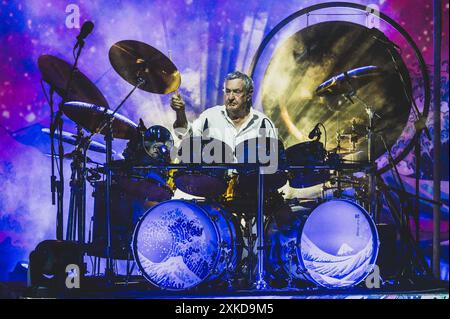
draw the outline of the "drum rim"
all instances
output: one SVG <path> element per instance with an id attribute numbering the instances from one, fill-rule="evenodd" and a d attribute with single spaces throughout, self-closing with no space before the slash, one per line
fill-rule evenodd
<path id="1" fill-rule="evenodd" d="M 178 171 L 174 173 L 173 180 L 174 183 L 176 187 L 185 193 L 194 196 L 208 198 L 208 199 L 217 197 L 226 192 L 226 190 L 228 187 L 228 173 L 224 172 L 223 174 L 223 178 L 221 178 L 222 174 L 219 176 L 209 173 L 211 170 L 199 171 L 201 170 L 184 170 L 182 171 L 178 170 Z M 185 175 L 196 176 L 206 176 L 220 181 L 223 182 L 224 186 L 224 190 L 219 192 L 216 194 L 210 196 L 210 195 L 205 196 L 204 194 L 200 195 L 192 194 L 191 193 L 187 191 L 185 187 L 180 187 L 177 183 L 177 179 L 180 178 Z"/>
<path id="2" fill-rule="evenodd" d="M 205 277 L 200 282 L 195 285 L 179 289 L 174 288 L 162 287 L 154 282 L 143 269 L 141 262 L 137 255 L 137 236 L 140 228 L 147 215 L 152 211 L 158 207 L 170 202 L 179 202 L 190 205 L 194 203 L 210 220 L 210 216 L 203 207 L 197 205 L 197 201 L 190 201 L 182 199 L 172 199 L 161 202 L 150 208 L 141 216 L 136 224 L 132 237 L 131 248 L 133 255 L 134 260 L 135 260 L 139 270 L 144 277 L 149 283 L 158 288 L 163 290 L 170 291 L 186 291 L 197 287 L 203 283 L 207 281 L 207 279 L 211 277 L 213 271 L 217 266 L 221 254 L 217 254 L 217 255 L 213 263 L 214 265 Z M 219 244 L 221 240 L 220 232 L 218 230 L 216 223 L 211 221 L 216 232 L 218 240 L 217 248 L 220 250 Z"/>
<path id="3" fill-rule="evenodd" d="M 357 285 L 363 281 L 372 271 L 376 263 L 378 256 L 380 243 L 379 241 L 379 237 L 375 222 L 366 210 L 359 204 L 348 199 L 331 199 L 318 204 L 311 212 L 308 216 L 310 216 L 317 208 L 323 204 L 333 201 L 341 201 L 346 202 L 352 205 L 357 207 L 363 214 L 367 219 L 373 235 L 372 242 L 373 249 L 374 253 L 368 264 L 367 271 L 356 279 L 352 285 L 337 287 L 333 287 L 328 285 L 324 285 L 318 282 L 313 278 L 308 269 L 305 265 L 301 252 L 301 239 L 303 232 L 303 230 L 308 220 L 301 224 L 297 236 L 297 241 L 296 252 L 297 258 L 301 266 L 304 271 L 304 275 L 308 277 L 311 281 L 319 286 L 329 289 L 348 289 L 353 287 Z"/>
<path id="4" fill-rule="evenodd" d="M 231 235 L 231 241 L 232 247 L 239 247 L 239 249 L 236 249 L 236 268 L 242 259 L 243 245 L 243 239 L 242 232 L 236 219 L 231 212 L 228 211 L 225 206 L 219 203 L 206 200 L 202 201 L 201 202 L 210 207 L 213 207 L 218 213 L 222 215 L 230 231 Z M 221 278 L 226 271 L 226 267 L 223 272 L 219 275 L 213 278 L 213 280 Z M 205 279 L 212 277 L 213 273 L 212 271 Z M 227 218 L 226 213 L 230 214 L 230 218 Z M 211 214 L 207 213 L 208 217 Z M 213 224 L 217 227 L 216 223 Z M 217 256 L 220 258 L 220 255 Z M 232 231 L 234 228 L 234 232 Z M 222 248 L 219 249 L 222 250 Z"/>

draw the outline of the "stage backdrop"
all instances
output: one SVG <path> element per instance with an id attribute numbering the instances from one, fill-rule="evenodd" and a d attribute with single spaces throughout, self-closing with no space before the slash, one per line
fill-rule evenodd
<path id="1" fill-rule="evenodd" d="M 73 63 L 72 49 L 81 24 L 88 19 L 95 23 L 94 31 L 88 37 L 79 62 L 79 69 L 95 83 L 104 95 L 111 107 L 116 106 L 132 87 L 113 70 L 108 59 L 108 51 L 115 42 L 127 39 L 142 41 L 158 49 L 171 58 L 180 71 L 182 80 L 180 91 L 187 102 L 188 117 L 192 119 L 205 109 L 222 102 L 222 79 L 229 72 L 235 70 L 248 71 L 257 48 L 272 28 L 289 15 L 301 9 L 325 1 L 307 0 L 277 1 L 273 0 L 221 1 L 192 0 L 118 1 L 21 1 L 7 0 L 0 3 L 0 39 L 2 44 L 0 52 L 0 194 L 0 281 L 8 280 L 8 274 L 19 260 L 27 260 L 30 252 L 42 240 L 55 238 L 56 207 L 51 205 L 50 182 L 50 158 L 44 154 L 50 150 L 48 140 L 41 130 L 49 125 L 49 107 L 44 95 L 37 60 L 42 54 L 50 54 Z M 399 23 L 415 40 L 425 59 L 431 76 L 433 68 L 433 14 L 432 1 L 410 0 L 361 1 L 355 3 L 376 7 Z M 448 21 L 449 1 L 443 3 L 442 93 L 442 117 L 441 140 L 443 144 L 442 157 L 442 198 L 444 202 L 442 227 L 443 241 L 447 241 L 443 254 L 448 266 L 448 66 Z M 147 126 L 158 124 L 171 128 L 175 116 L 168 103 L 170 96 L 136 91 L 119 112 L 136 122 L 141 118 Z M 416 173 L 413 154 L 408 155 L 398 166 L 408 190 L 414 191 L 414 174 L 421 174 L 421 196 L 432 198 L 432 142 L 423 135 L 421 139 L 423 168 Z M 420 103 L 423 98 L 420 94 L 421 80 L 416 60 L 396 31 L 383 24 L 382 29 L 390 39 L 403 47 L 402 57 L 408 67 L 414 87 L 420 87 L 415 97 Z M 420 226 L 423 248 L 429 252 L 432 224 L 432 208 L 424 203 L 421 207 Z M 334 15 L 310 16 L 309 24 L 337 19 L 363 24 L 371 23 L 366 15 Z M 291 34 L 305 26 L 305 20 L 300 19 L 283 31 L 272 45 L 272 49 Z M 65 202 L 67 211 L 69 187 L 70 162 L 66 160 L 64 169 L 66 180 Z M 125 147 L 126 141 L 115 140 L 113 149 L 120 154 Z M 75 125 L 64 116 L 64 130 L 74 133 Z M 254 79 L 257 93 L 263 80 L 260 76 Z M 103 161 L 102 156 L 92 153 L 91 160 Z M 88 221 L 92 213 L 92 201 L 88 200 Z M 260 62 L 264 71 L 271 54 Z M 334 10 L 334 14 L 342 13 L 349 14 L 349 10 Z M 254 107 L 265 110 L 258 99 Z M 427 122 L 432 134 L 431 112 Z M 448 279 L 448 267 L 442 276 Z M 93 190 L 88 187 L 89 200 Z M 406 143 L 398 142 L 399 147 L 404 147 Z M 95 139 L 102 142 L 101 136 Z"/>

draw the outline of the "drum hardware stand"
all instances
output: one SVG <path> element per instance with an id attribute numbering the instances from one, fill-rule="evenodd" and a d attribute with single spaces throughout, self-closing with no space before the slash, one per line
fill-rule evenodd
<path id="1" fill-rule="evenodd" d="M 292 284 L 293 284 L 292 267 L 293 262 L 292 264 L 293 257 L 295 253 L 295 246 L 290 246 L 289 249 L 288 253 L 289 265 L 289 271 L 287 283 L 288 284 L 287 287 L 289 289 L 294 288 Z"/>
<path id="2" fill-rule="evenodd" d="M 253 226 L 252 216 L 247 216 L 243 219 L 245 220 L 245 224 L 244 237 L 247 237 L 247 247 L 246 247 L 248 255 L 247 254 L 247 259 L 246 264 L 247 262 L 248 280 L 250 285 L 253 281 L 254 257 L 254 253 L 253 253 L 255 242 L 255 237 L 252 230 Z M 245 264 L 244 262 L 243 267 Z"/>
<path id="3" fill-rule="evenodd" d="M 226 255 L 226 276 L 227 286 L 229 290 L 232 290 L 234 287 L 234 274 L 231 270 L 232 256 L 231 249 L 227 250 L 229 251 L 225 251 Z"/>
<path id="4" fill-rule="evenodd" d="M 377 182 L 381 192 L 383 194 L 392 216 L 400 233 L 401 240 L 406 247 L 405 251 L 407 255 L 403 253 L 401 256 L 401 270 L 397 276 L 397 280 L 403 278 L 408 274 L 413 276 L 417 274 L 413 269 L 419 270 L 422 274 L 424 273 L 431 278 L 433 278 L 432 272 L 418 246 L 415 240 L 413 239 L 408 226 L 408 221 L 404 221 L 404 215 L 402 211 L 398 209 L 395 203 L 395 200 L 389 192 L 391 190 L 398 191 L 391 187 L 387 186 L 380 177 Z M 399 190 L 399 192 L 395 192 L 399 195 L 400 203 L 405 198 L 405 192 Z M 412 194 L 406 193 L 410 195 Z"/>
<path id="5" fill-rule="evenodd" d="M 425 132 L 429 140 L 432 141 L 432 137 L 426 124 L 426 119 L 419 110 L 415 100 L 412 96 L 412 92 L 409 91 L 399 66 L 398 60 L 392 52 L 399 48 L 388 39 L 377 39 L 377 40 L 384 44 L 386 49 L 390 56 L 400 80 L 405 95 L 411 104 L 413 109 L 416 120 L 414 124 L 416 132 L 414 138 L 415 162 L 415 193 L 416 197 L 413 211 L 415 223 L 415 238 L 418 244 L 420 240 L 419 225 L 419 205 L 420 183 L 420 172 L 421 164 L 420 160 L 421 152 L 421 145 L 420 138 L 422 132 Z M 403 191 L 404 187 L 402 187 Z"/>
<path id="6" fill-rule="evenodd" d="M 258 167 L 258 199 L 257 222 L 257 268 L 256 281 L 254 285 L 257 290 L 266 290 L 270 288 L 265 280 L 264 261 L 264 175 L 262 171 L 263 167 Z"/>
<path id="7" fill-rule="evenodd" d="M 369 202 L 368 209 L 369 215 L 373 218 L 375 214 L 376 210 L 376 197 L 375 199 L 376 191 L 376 165 L 373 158 L 374 150 L 374 137 L 375 133 L 374 128 L 374 116 L 377 116 L 380 120 L 381 116 L 377 115 L 373 107 L 369 105 L 356 94 L 356 91 L 351 84 L 351 80 L 347 73 L 345 73 L 345 77 L 346 81 L 350 88 L 350 90 L 346 93 L 342 95 L 353 104 L 352 96 L 359 101 L 365 108 L 369 121 L 367 129 L 368 145 L 368 154 L 369 173 L 368 171 L 369 182 L 368 180 L 369 187 L 368 191 L 369 195 Z"/>
<path id="8" fill-rule="evenodd" d="M 336 170 L 337 182 L 337 197 L 340 198 L 342 194 L 342 189 L 341 180 L 340 176 L 341 178 L 340 169 Z M 337 133 L 336 140 L 337 138 L 337 152 L 338 150 L 338 153 L 341 148 L 341 137 L 340 133 Z"/>
<path id="9" fill-rule="evenodd" d="M 423 200 L 435 204 L 437 202 L 418 196 L 417 191 L 415 195 L 414 195 L 406 191 L 402 180 L 393 158 L 391 151 L 387 146 L 382 135 L 380 137 L 388 154 L 388 160 L 394 172 L 394 177 L 401 189 L 397 189 L 386 185 L 381 177 L 378 179 L 377 183 L 380 187 L 378 196 L 383 195 L 394 219 L 401 237 L 401 241 L 406 245 L 407 255 L 402 254 L 401 259 L 402 268 L 398 275 L 397 280 L 400 278 L 405 276 L 408 271 L 410 275 L 414 275 L 414 267 L 418 267 L 428 275 L 432 277 L 432 273 L 420 250 L 418 237 L 414 240 L 412 236 L 409 220 L 410 200 L 408 199 L 414 196 L 416 207 L 419 200 Z M 394 199 L 389 191 L 393 191 L 398 195 L 400 203 L 400 210 L 396 207 Z M 408 260 L 410 269 L 406 269 L 407 265 L 406 257 Z M 416 223 L 416 237 L 418 230 L 418 223 Z M 413 209 L 414 210 L 418 209 L 418 206 Z M 437 203 L 438 205 L 442 205 L 442 203 Z M 379 203 L 381 200 L 379 197 Z M 414 217 L 417 218 L 416 214 Z"/>
<path id="10" fill-rule="evenodd" d="M 129 284 L 129 280 L 133 271 L 134 271 L 135 264 L 136 264 L 134 260 L 132 261 L 131 262 L 132 258 L 131 258 L 132 256 L 131 251 L 129 251 L 128 253 L 126 267 L 126 277 L 125 282 L 127 286 Z M 131 263 L 131 268 L 130 266 Z M 129 249 L 131 250 L 131 248 Z"/>
<path id="11" fill-rule="evenodd" d="M 52 185 L 52 194 L 54 194 L 55 186 L 58 194 L 56 233 L 56 238 L 59 240 L 63 240 L 63 215 L 64 207 L 63 203 L 64 193 L 64 171 L 63 167 L 64 163 L 63 132 L 63 121 L 62 117 L 63 113 L 62 107 L 69 98 L 69 92 L 73 79 L 74 74 L 77 70 L 78 61 L 85 43 L 82 38 L 77 38 L 77 42 L 73 50 L 74 52 L 78 46 L 78 48 L 72 68 L 65 89 L 63 98 L 59 106 L 59 109 L 54 118 L 53 113 L 53 105 L 51 107 L 51 122 L 50 127 L 52 163 L 52 175 L 51 179 Z M 58 141 L 59 169 L 59 181 L 57 181 L 53 173 L 54 167 L 54 134 L 57 129 L 60 134 Z M 51 104 L 53 104 L 52 93 L 53 93 L 53 89 L 50 90 L 50 98 Z M 54 202 L 52 197 L 52 203 Z"/>
<path id="12" fill-rule="evenodd" d="M 81 244 L 85 244 L 85 229 L 86 207 L 86 148 L 79 149 L 78 145 L 83 145 L 83 133 L 81 127 L 77 125 L 77 139 L 78 144 L 74 152 L 72 152 L 73 158 L 71 165 L 72 174 L 71 175 L 70 188 L 71 188 L 68 220 L 67 227 L 66 240 L 74 241 L 76 240 Z"/>
<path id="13" fill-rule="evenodd" d="M 120 103 L 111 114 L 107 114 L 109 109 L 105 108 L 105 120 L 99 124 L 99 126 L 87 137 L 86 149 L 92 141 L 93 136 L 102 131 L 105 127 L 107 128 L 105 136 L 106 152 L 105 173 L 106 171 L 105 200 L 106 231 L 107 234 L 106 255 L 106 263 L 105 276 L 107 280 L 107 285 L 111 285 L 114 276 L 115 276 L 111 254 L 111 200 L 112 174 L 111 168 L 112 156 L 112 146 L 113 136 L 112 127 L 114 116 L 136 89 L 145 84 L 145 80 L 140 76 L 138 71 L 137 78 L 137 83 L 124 99 Z"/>

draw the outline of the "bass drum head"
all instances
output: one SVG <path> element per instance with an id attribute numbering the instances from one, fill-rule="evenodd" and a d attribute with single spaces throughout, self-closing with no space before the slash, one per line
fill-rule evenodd
<path id="1" fill-rule="evenodd" d="M 378 235 L 375 224 L 367 212 L 359 205 L 347 200 L 331 200 L 317 206 L 307 219 L 299 235 L 297 253 L 299 261 L 306 270 L 310 280 L 319 285 L 328 288 L 343 288 L 355 286 L 364 279 L 371 271 L 376 261 L 379 247 Z"/>
<path id="2" fill-rule="evenodd" d="M 206 279 L 216 267 L 219 259 L 219 255 L 221 238 L 215 225 L 205 211 L 195 203 L 179 200 L 171 200 L 159 204 L 148 210 L 136 226 L 133 238 L 133 249 L 134 257 L 144 277 L 154 285 L 163 289 L 172 290 L 179 290 L 188 289 L 196 286 Z"/>

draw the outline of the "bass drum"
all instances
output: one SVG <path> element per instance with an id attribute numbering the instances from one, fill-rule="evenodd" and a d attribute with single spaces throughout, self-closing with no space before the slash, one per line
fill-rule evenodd
<path id="1" fill-rule="evenodd" d="M 273 277 L 294 280 L 304 280 L 326 288 L 346 288 L 354 286 L 361 282 L 372 270 L 377 258 L 379 247 L 378 235 L 375 224 L 367 212 L 359 205 L 351 201 L 339 199 L 325 202 L 319 205 L 309 213 L 305 212 L 299 212 L 296 208 L 292 209 L 297 218 L 293 226 L 288 230 L 280 231 L 275 222 L 271 222 L 266 228 L 267 248 L 267 260 Z"/>
<path id="2" fill-rule="evenodd" d="M 183 290 L 192 288 L 215 279 L 224 279 L 234 271 L 242 256 L 242 238 L 239 227 L 234 221 L 234 217 L 220 206 L 212 203 L 180 200 L 171 200 L 159 204 L 148 210 L 138 223 L 135 229 L 133 237 L 133 254 L 139 268 L 145 278 L 154 285 L 162 289 L 171 290 Z"/>

